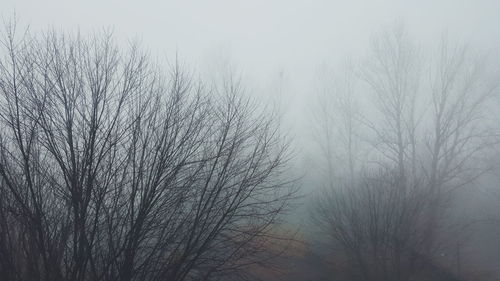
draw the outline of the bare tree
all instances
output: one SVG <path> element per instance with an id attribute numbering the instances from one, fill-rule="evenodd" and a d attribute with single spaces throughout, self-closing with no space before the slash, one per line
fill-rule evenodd
<path id="1" fill-rule="evenodd" d="M 288 145 L 279 134 L 278 125 L 267 113 L 245 96 L 238 80 L 228 80 L 218 88 L 208 87 L 174 65 L 166 75 L 162 66 L 156 65 L 133 44 L 127 52 L 121 52 L 108 33 L 88 37 L 67 35 L 50 32 L 41 36 L 34 36 L 28 32 L 18 37 L 16 26 L 9 25 L 2 40 L 3 56 L 0 62 L 0 275 L 7 280 L 212 280 L 228 276 L 234 279 L 249 277 L 246 266 L 261 262 L 274 254 L 265 251 L 265 245 L 273 239 L 273 229 L 279 222 L 293 193 L 289 183 L 282 177 L 289 155 Z"/>
<path id="2" fill-rule="evenodd" d="M 314 211 L 313 219 L 325 234 L 335 242 L 337 264 L 341 264 L 351 280 L 410 280 L 423 270 L 427 260 L 419 251 L 427 239 L 421 229 L 426 222 L 425 211 L 429 204 L 427 191 L 416 184 L 403 187 L 399 177 L 399 170 L 378 172 L 372 175 L 366 175 L 352 186 L 348 184 L 327 191 L 318 198 Z"/>
<path id="3" fill-rule="evenodd" d="M 404 28 L 398 26 L 393 32 L 385 33 L 373 41 L 372 54 L 366 65 L 362 65 L 360 72 L 362 77 L 367 83 L 369 91 L 375 93 L 375 102 L 381 117 L 380 122 L 366 121 L 368 128 L 375 133 L 376 139 L 372 141 L 385 159 L 399 170 L 402 177 L 425 179 L 427 186 L 447 192 L 468 183 L 484 171 L 477 166 L 475 159 L 484 157 L 482 152 L 487 151 L 496 140 L 496 134 L 485 113 L 488 105 L 496 93 L 498 83 L 490 81 L 485 60 L 473 55 L 465 46 L 458 44 L 450 44 L 448 39 L 443 38 L 437 53 L 427 60 L 409 39 Z M 428 66 L 424 67 L 421 62 L 428 62 Z"/>
<path id="4" fill-rule="evenodd" d="M 320 93 L 317 105 L 314 107 L 313 116 L 316 126 L 315 136 L 318 144 L 326 167 L 324 170 L 329 185 L 333 185 L 338 181 L 343 181 L 352 184 L 358 171 L 360 170 L 361 154 L 360 150 L 361 126 L 362 124 L 359 98 L 356 92 L 359 80 L 356 76 L 354 67 L 352 63 L 346 62 L 344 72 L 339 75 L 331 72 L 324 68 L 319 79 Z M 343 163 L 339 166 L 335 163 Z"/>
<path id="5" fill-rule="evenodd" d="M 370 56 L 358 68 L 357 72 L 364 84 L 357 88 L 363 91 L 376 113 L 357 114 L 359 129 L 368 133 L 353 135 L 377 152 L 367 156 L 367 161 L 377 163 L 379 169 L 385 170 L 382 180 L 366 179 L 365 173 L 371 174 L 374 166 L 365 165 L 357 175 L 361 182 L 352 181 L 346 185 L 340 182 L 328 182 L 329 189 L 318 200 L 319 209 L 312 213 L 315 219 L 330 235 L 336 243 L 340 243 L 343 252 L 364 271 L 364 280 L 409 280 L 416 271 L 417 263 L 409 261 L 412 255 L 431 260 L 444 241 L 451 242 L 444 228 L 450 224 L 446 217 L 448 205 L 454 190 L 470 183 L 488 169 L 483 164 L 487 153 L 497 141 L 497 135 L 487 116 L 488 103 L 496 93 L 498 83 L 490 81 L 487 65 L 464 47 L 453 47 L 444 38 L 436 55 L 427 58 L 409 39 L 404 28 L 399 26 L 373 39 Z M 338 118 L 333 126 L 342 126 L 346 119 Z M 335 113 L 336 107 L 323 109 Z M 388 249 L 378 251 L 380 243 Z M 331 127 L 322 131 L 327 136 Z M 412 232 L 409 236 L 400 229 Z M 323 122 L 327 127 L 332 123 Z"/>
<path id="6" fill-rule="evenodd" d="M 398 25 L 390 32 L 383 33 L 372 41 L 372 56 L 366 61 L 366 66 L 360 70 L 363 80 L 367 82 L 369 88 L 375 95 L 375 103 L 382 119 L 380 124 L 375 124 L 366 118 L 366 125 L 377 135 L 373 145 L 383 156 L 396 165 L 400 179 L 415 177 L 416 163 L 416 135 L 417 123 L 416 100 L 419 88 L 420 70 L 418 50 L 409 39 L 403 26 Z"/>

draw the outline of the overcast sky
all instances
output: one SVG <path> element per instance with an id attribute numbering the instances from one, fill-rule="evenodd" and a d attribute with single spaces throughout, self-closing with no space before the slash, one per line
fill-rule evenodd
<path id="1" fill-rule="evenodd" d="M 414 35 L 431 39 L 443 31 L 447 31 L 465 40 L 482 43 L 489 46 L 500 46 L 500 1 L 496 0 L 398 0 L 245 0 L 196 0 L 160 1 L 88 0 L 82 1 L 56 0 L 0 0 L 0 6 L 4 19 L 15 11 L 23 23 L 28 23 L 33 27 L 62 27 L 70 29 L 78 28 L 82 30 L 112 27 L 117 35 L 132 38 L 140 37 L 148 48 L 168 54 L 178 52 L 181 57 L 194 63 L 203 62 L 207 57 L 222 53 L 236 63 L 247 72 L 261 74 L 283 68 L 290 72 L 306 70 L 326 60 L 333 60 L 364 48 L 371 33 L 396 21 L 404 21 Z"/>
<path id="2" fill-rule="evenodd" d="M 94 0 L 77 1 L 65 0 L 0 0 L 0 10 L 4 18 L 9 18 L 15 12 L 21 23 L 30 25 L 32 29 L 51 27 L 85 31 L 112 28 L 119 38 L 139 38 L 145 46 L 153 52 L 171 57 L 178 53 L 179 57 L 194 67 L 202 69 L 217 60 L 228 60 L 246 75 L 254 88 L 262 88 L 276 80 L 280 71 L 286 74 L 284 95 L 294 113 L 290 115 L 288 122 L 303 122 L 306 110 L 304 105 L 314 92 L 312 85 L 316 68 L 325 63 L 334 63 L 348 56 L 355 56 L 366 50 L 371 34 L 399 21 L 405 23 L 414 37 L 424 44 L 434 42 L 444 31 L 456 38 L 492 50 L 497 50 L 500 45 L 500 0 L 349 0 L 212 0 L 156 1 Z"/>

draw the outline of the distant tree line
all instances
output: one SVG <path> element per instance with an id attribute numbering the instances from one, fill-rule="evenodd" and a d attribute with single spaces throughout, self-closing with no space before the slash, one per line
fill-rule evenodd
<path id="1" fill-rule="evenodd" d="M 448 206 L 456 190 L 468 186 L 488 170 L 487 161 L 498 141 L 498 127 L 493 109 L 498 92 L 498 82 L 486 58 L 477 55 L 465 45 L 453 44 L 444 37 L 436 51 L 431 54 L 425 52 L 412 41 L 402 25 L 374 36 L 368 57 L 349 64 L 336 74 L 324 75 L 319 108 L 315 115 L 320 152 L 323 157 L 320 165 L 324 166 L 323 191 L 314 203 L 312 218 L 330 243 L 332 259 L 342 264 L 352 280 L 429 280 L 420 275 L 432 264 L 440 264 L 440 255 L 446 247 L 454 246 L 459 237 L 448 218 Z"/>

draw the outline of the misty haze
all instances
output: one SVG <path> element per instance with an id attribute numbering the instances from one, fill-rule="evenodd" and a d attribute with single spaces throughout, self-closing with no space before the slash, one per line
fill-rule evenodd
<path id="1" fill-rule="evenodd" d="M 274 0 L 62 1 L 4 0 L 0 3 L 2 22 L 0 26 L 0 280 L 13 281 L 255 281 L 500 281 L 500 2 L 492 0 L 352 0 Z"/>

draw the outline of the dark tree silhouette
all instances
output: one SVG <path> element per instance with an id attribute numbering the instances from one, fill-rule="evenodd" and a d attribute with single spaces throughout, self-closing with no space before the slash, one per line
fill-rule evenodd
<path id="1" fill-rule="evenodd" d="M 239 82 L 231 79 L 211 88 L 181 70 L 177 64 L 167 70 L 154 63 L 134 45 L 124 53 L 107 33 L 86 37 L 49 32 L 43 35 L 17 34 L 15 24 L 7 25 L 2 41 L 2 57 L 0 61 L 0 276 L 6 280 L 212 280 L 227 276 L 234 280 L 247 277 L 246 266 L 261 262 L 274 254 L 265 251 L 265 246 L 273 237 L 273 231 L 293 194 L 293 190 L 283 176 L 289 156 L 289 146 L 280 135 L 275 119 L 245 96 Z"/>

